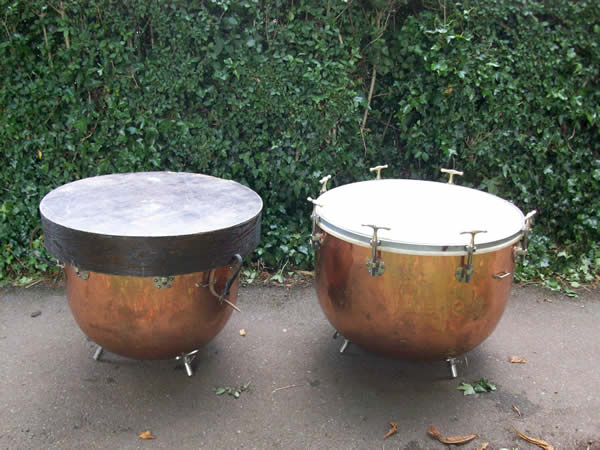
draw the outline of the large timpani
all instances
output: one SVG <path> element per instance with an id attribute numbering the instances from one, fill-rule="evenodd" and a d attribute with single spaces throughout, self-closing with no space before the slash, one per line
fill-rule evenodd
<path id="1" fill-rule="evenodd" d="M 334 328 L 348 340 L 368 350 L 404 359 L 419 360 L 452 359 L 474 348 L 490 335 L 498 323 L 505 309 L 511 287 L 516 255 L 524 253 L 522 240 L 527 238 L 530 215 L 526 218 L 516 206 L 494 195 L 453 184 L 401 179 L 379 179 L 345 185 L 323 192 L 313 203 L 313 245 L 316 250 L 316 288 L 321 307 Z"/>
<path id="2" fill-rule="evenodd" d="M 65 264 L 67 297 L 75 319 L 84 333 L 102 347 L 121 355 L 138 359 L 163 359 L 183 357 L 190 375 L 189 361 L 192 354 L 218 334 L 228 320 L 235 305 L 238 284 L 237 275 L 243 258 L 255 249 L 259 241 L 262 200 L 254 191 L 236 182 L 199 174 L 164 172 L 147 172 L 107 175 L 83 179 L 58 187 L 43 198 L 40 207 L 45 246 L 50 253 Z"/>

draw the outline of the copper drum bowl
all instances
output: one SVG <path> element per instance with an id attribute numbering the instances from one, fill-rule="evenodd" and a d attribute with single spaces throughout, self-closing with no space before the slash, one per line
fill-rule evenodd
<path id="1" fill-rule="evenodd" d="M 352 183 L 322 193 L 314 202 L 313 221 L 313 243 L 316 250 L 316 288 L 320 304 L 330 323 L 347 339 L 365 349 L 401 359 L 420 360 L 440 360 L 454 358 L 476 347 L 492 333 L 505 310 L 511 286 L 515 254 L 523 253 L 521 245 L 529 230 L 529 215 L 526 219 L 519 209 L 509 202 L 487 193 L 450 184 L 412 180 L 389 179 Z"/>
<path id="2" fill-rule="evenodd" d="M 65 264 L 67 298 L 74 317 L 83 332 L 100 346 L 120 355 L 137 359 L 167 359 L 193 351 L 206 344 L 219 333 L 230 317 L 236 302 L 238 282 L 237 277 L 242 261 L 258 244 L 262 201 L 255 192 L 235 182 L 198 174 L 162 172 L 107 175 L 84 179 L 64 185 L 50 192 L 40 204 L 45 246 L 50 253 Z"/>

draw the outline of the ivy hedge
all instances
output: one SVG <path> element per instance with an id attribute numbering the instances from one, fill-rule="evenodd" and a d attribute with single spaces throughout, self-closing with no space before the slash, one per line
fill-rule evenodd
<path id="1" fill-rule="evenodd" d="M 310 207 L 305 198 L 318 192 L 318 178 L 332 173 L 334 186 L 371 177 L 367 168 L 379 164 L 391 165 L 383 176 L 439 180 L 442 166 L 466 171 L 459 183 L 494 193 L 515 202 L 523 211 L 538 210 L 529 260 L 520 269 L 520 279 L 541 278 L 551 289 L 566 288 L 597 282 L 600 269 L 600 142 L 598 135 L 600 108 L 600 4 L 595 0 L 504 0 L 500 1 L 392 0 L 171 0 L 92 1 L 56 0 L 0 0 L 0 163 L 0 279 L 13 280 L 50 268 L 31 254 L 30 247 L 40 248 L 38 203 L 53 188 L 76 179 L 108 173 L 155 170 L 199 172 L 237 180 L 257 191 L 265 202 L 262 241 L 254 257 L 273 269 L 280 266 L 311 267 L 312 253 L 308 244 Z"/>

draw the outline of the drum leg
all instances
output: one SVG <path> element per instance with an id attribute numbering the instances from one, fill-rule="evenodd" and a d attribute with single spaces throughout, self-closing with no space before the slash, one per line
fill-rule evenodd
<path id="1" fill-rule="evenodd" d="M 188 353 L 183 353 L 179 356 L 175 357 L 176 360 L 183 360 L 187 375 L 190 377 L 193 375 L 193 369 L 191 365 L 192 362 L 195 358 L 197 356 L 198 350 L 194 350 Z"/>
<path id="2" fill-rule="evenodd" d="M 448 362 L 450 369 L 452 378 L 456 378 L 457 376 L 457 364 L 456 366 L 457 360 L 454 358 L 448 358 L 446 361 Z"/>
<path id="3" fill-rule="evenodd" d="M 347 348 L 351 342 L 348 339 L 344 338 L 344 342 L 341 347 L 340 349 L 340 353 L 344 353 Z M 336 330 L 333 336 L 333 339 L 337 339 L 338 336 L 341 336 L 341 334 L 337 331 Z"/>
<path id="4" fill-rule="evenodd" d="M 347 339 L 344 339 L 344 342 L 341 347 L 339 351 L 341 352 L 339 353 L 344 353 L 350 343 L 351 342 Z"/>
<path id="5" fill-rule="evenodd" d="M 96 350 L 93 356 L 93 359 L 97 361 L 100 360 L 101 357 L 103 352 L 103 348 L 101 346 L 97 346 Z"/>

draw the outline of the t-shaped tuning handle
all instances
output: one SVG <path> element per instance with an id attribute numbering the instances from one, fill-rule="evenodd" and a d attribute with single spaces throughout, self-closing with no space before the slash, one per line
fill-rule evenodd
<path id="1" fill-rule="evenodd" d="M 483 233 L 487 233 L 487 230 L 474 230 L 472 231 L 466 231 L 459 233 L 462 234 L 471 234 L 471 241 L 469 246 L 467 247 L 471 247 L 473 249 L 475 249 L 475 247 L 474 243 L 476 234 Z"/>
<path id="2" fill-rule="evenodd" d="M 460 234 L 471 234 L 471 240 L 470 245 L 465 246 L 467 253 L 467 264 L 463 266 L 457 268 L 456 273 L 456 279 L 460 282 L 469 283 L 474 273 L 472 262 L 473 254 L 476 250 L 475 242 L 475 238 L 476 234 L 483 233 L 488 233 L 484 230 L 474 230 L 470 231 L 461 232 Z"/>
<path id="3" fill-rule="evenodd" d="M 379 276 L 383 274 L 385 270 L 385 263 L 381 260 L 377 260 L 377 249 L 381 242 L 378 239 L 377 231 L 381 229 L 384 230 L 390 230 L 389 227 L 378 226 L 370 224 L 362 224 L 362 226 L 369 227 L 373 228 L 373 236 L 370 242 L 371 248 L 372 248 L 371 259 L 366 262 L 367 271 L 373 276 Z"/>
<path id="4" fill-rule="evenodd" d="M 449 179 L 448 184 L 454 184 L 453 179 L 454 175 L 463 176 L 464 173 L 461 171 L 456 170 L 452 169 L 448 169 L 442 168 L 440 172 L 449 174 Z"/>
<path id="5" fill-rule="evenodd" d="M 323 193 L 327 191 L 327 182 L 333 177 L 330 175 L 328 175 L 324 177 L 318 182 L 321 184 L 321 189 L 320 193 Z"/>
<path id="6" fill-rule="evenodd" d="M 384 169 L 388 168 L 388 167 L 387 163 L 386 165 L 379 165 L 375 167 L 369 169 L 370 173 L 371 172 L 377 171 L 377 174 L 376 179 L 381 179 L 381 170 Z M 370 226 L 369 224 L 368 226 Z"/>

